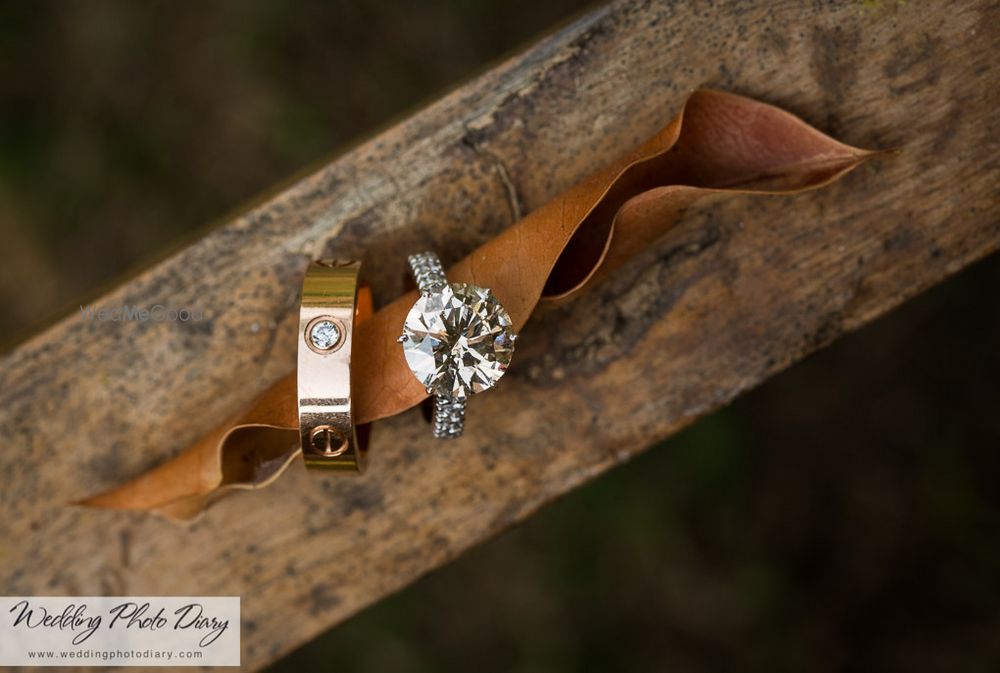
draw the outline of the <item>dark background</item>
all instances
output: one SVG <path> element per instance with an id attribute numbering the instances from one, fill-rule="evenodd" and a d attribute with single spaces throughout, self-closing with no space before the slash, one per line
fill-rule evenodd
<path id="1" fill-rule="evenodd" d="M 1000 671 L 1000 397 L 996 394 L 1000 371 L 1000 259 L 993 257 L 796 367 L 646 454 L 549 507 L 527 522 L 360 615 L 275 665 L 271 671 L 725 671 L 729 670 Z M 142 268 L 259 192 L 390 121 L 583 8 L 574 0 L 315 2 L 268 0 L 220 2 L 100 1 L 31 2 L 0 2 L 0 340 L 9 345 L 135 268 Z"/>

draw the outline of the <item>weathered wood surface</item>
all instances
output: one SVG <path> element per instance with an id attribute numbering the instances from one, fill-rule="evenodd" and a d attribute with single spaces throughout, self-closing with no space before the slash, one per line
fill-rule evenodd
<path id="1" fill-rule="evenodd" d="M 243 597 L 243 661 L 248 668 L 259 668 L 353 613 L 727 401 L 777 371 L 997 248 L 1000 230 L 996 65 L 1000 14 L 994 1 L 817 4 L 791 1 L 776 4 L 620 2 L 595 11 L 281 192 L 99 300 L 101 306 L 162 304 L 203 309 L 211 320 L 193 328 L 167 323 L 97 323 L 72 315 L 5 356 L 0 364 L 0 471 L 0 581 L 6 594 L 237 594 Z M 269 490 L 228 498 L 188 529 L 145 515 L 76 509 L 65 504 L 130 478 L 186 446 L 293 366 L 297 287 L 307 260 L 321 254 L 361 257 L 373 274 L 375 297 L 383 302 L 402 290 L 407 252 L 433 246 L 450 262 L 663 124 L 697 85 L 725 88 L 783 106 L 847 143 L 868 147 L 902 146 L 901 156 L 864 167 L 828 189 L 792 198 L 740 198 L 698 209 L 654 249 L 577 302 L 539 315 L 524 332 L 516 364 L 498 389 L 470 404 L 468 436 L 453 443 L 435 443 L 416 410 L 377 425 L 370 472 L 362 478 L 313 477 L 297 466 Z"/>

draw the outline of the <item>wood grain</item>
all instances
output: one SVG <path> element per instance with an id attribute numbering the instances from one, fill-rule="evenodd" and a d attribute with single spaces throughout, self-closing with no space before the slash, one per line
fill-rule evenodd
<path id="1" fill-rule="evenodd" d="M 1000 9 L 984 0 L 949 3 L 798 3 L 790 0 L 753 7 L 733 0 L 713 4 L 625 1 L 594 11 L 399 124 L 280 191 L 95 302 L 104 307 L 157 304 L 202 309 L 209 319 L 199 324 L 96 322 L 73 315 L 4 356 L 0 366 L 0 471 L 0 581 L 7 594 L 210 594 L 243 596 L 243 665 L 257 669 L 354 613 L 725 402 L 848 330 L 856 328 L 999 247 L 997 50 Z M 903 147 L 899 158 L 864 167 L 826 190 L 790 198 L 741 198 L 700 207 L 633 264 L 568 305 L 543 311 L 524 329 L 516 364 L 497 389 L 470 404 L 467 436 L 457 442 L 435 443 L 417 409 L 377 425 L 370 471 L 359 479 L 313 477 L 297 466 L 265 492 L 233 496 L 186 529 L 145 515 L 77 509 L 64 504 L 132 477 L 194 441 L 293 366 L 297 291 L 306 262 L 315 256 L 361 257 L 371 273 L 377 302 L 386 302 L 403 290 L 406 253 L 432 246 L 448 264 L 655 130 L 674 114 L 688 91 L 701 86 L 727 89 L 782 106 L 843 141 L 860 147 Z"/>

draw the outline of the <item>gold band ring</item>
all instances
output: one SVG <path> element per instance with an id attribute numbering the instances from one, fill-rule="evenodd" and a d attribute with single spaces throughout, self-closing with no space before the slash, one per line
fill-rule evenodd
<path id="1" fill-rule="evenodd" d="M 359 286 L 360 261 L 318 260 L 309 265 L 303 283 L 299 324 L 297 381 L 299 422 L 303 457 L 308 468 L 362 472 L 366 466 L 369 426 L 355 427 L 351 398 L 351 354 L 356 326 L 373 313 L 369 288 Z"/>

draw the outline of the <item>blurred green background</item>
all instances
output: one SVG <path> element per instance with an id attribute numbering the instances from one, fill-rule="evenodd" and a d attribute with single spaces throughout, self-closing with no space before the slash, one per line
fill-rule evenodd
<path id="1" fill-rule="evenodd" d="M 316 640 L 271 667 L 273 673 L 320 669 L 342 671 L 1000 671 L 1000 415 L 996 383 L 1000 378 L 1000 259 L 994 257 L 790 370 L 732 405 Z M 66 309 L 238 207 L 243 201 L 398 116 L 583 8 L 576 0 L 466 0 L 352 2 L 68 0 L 3 2 L 0 7 L 0 339 L 9 344 L 53 316 L 39 307 Z"/>

